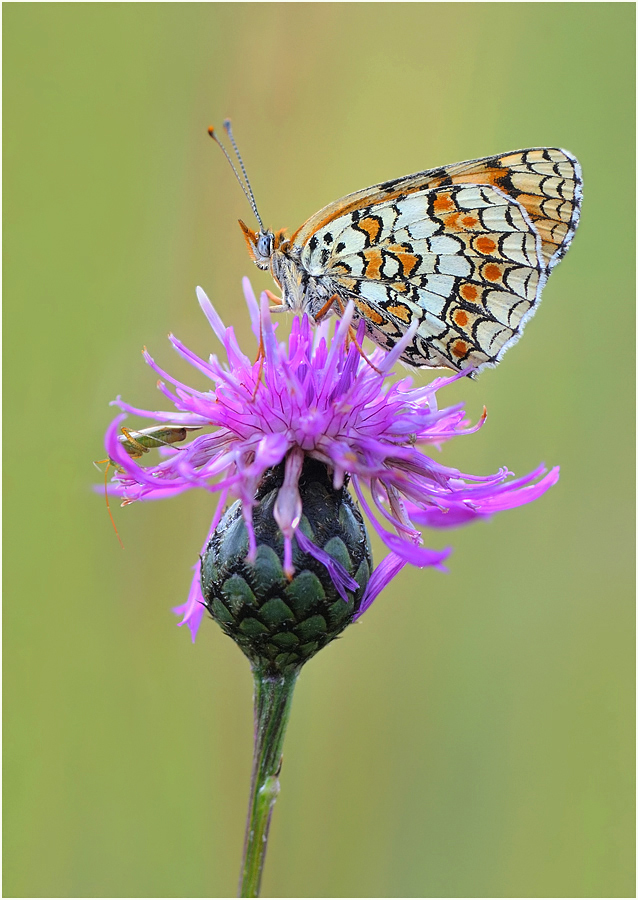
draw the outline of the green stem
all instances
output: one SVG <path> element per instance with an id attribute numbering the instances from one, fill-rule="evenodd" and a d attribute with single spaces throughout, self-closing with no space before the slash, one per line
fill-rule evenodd
<path id="1" fill-rule="evenodd" d="M 255 736 L 251 788 L 238 897 L 258 897 L 273 807 L 279 791 L 278 777 L 282 761 L 282 747 L 298 670 L 289 674 L 273 675 L 257 668 L 253 670 L 255 687 L 254 706 Z"/>

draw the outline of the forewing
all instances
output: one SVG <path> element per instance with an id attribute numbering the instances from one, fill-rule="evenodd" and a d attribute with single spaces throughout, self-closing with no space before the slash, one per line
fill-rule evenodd
<path id="1" fill-rule="evenodd" d="M 311 275 L 329 280 L 341 294 L 353 297 L 360 315 L 365 318 L 370 337 L 381 346 L 391 347 L 416 317 L 421 321 L 413 343 L 402 356 L 405 361 L 418 366 L 447 366 L 457 369 L 495 364 L 506 349 L 518 339 L 524 325 L 537 306 L 547 273 L 540 236 L 523 206 L 492 185 L 461 184 L 412 192 L 398 199 L 368 205 L 334 219 L 315 231 L 301 251 L 301 265 Z"/>
<path id="2" fill-rule="evenodd" d="M 582 197 L 582 175 L 579 163 L 570 153 L 557 148 L 534 148 L 510 152 L 498 156 L 444 167 L 445 174 L 440 183 L 445 184 L 448 177 L 451 183 L 491 184 L 504 192 L 523 206 L 541 237 L 543 256 L 550 269 L 564 256 L 571 242 L 579 220 Z M 435 179 L 429 182 L 431 187 L 436 185 Z"/>
<path id="3" fill-rule="evenodd" d="M 347 196 L 329 205 L 314 215 L 293 235 L 292 244 L 299 249 L 306 245 L 316 233 L 337 219 L 372 205 L 387 203 L 424 190 L 460 184 L 490 185 L 505 193 L 524 207 L 541 238 L 543 258 L 549 269 L 566 253 L 579 220 L 582 195 L 582 176 L 578 161 L 566 151 L 556 148 L 531 148 L 427 170 L 382 183 Z"/>

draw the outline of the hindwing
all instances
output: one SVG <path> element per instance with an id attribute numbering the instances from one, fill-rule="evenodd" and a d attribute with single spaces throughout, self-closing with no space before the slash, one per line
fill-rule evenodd
<path id="1" fill-rule="evenodd" d="M 460 185 L 420 190 L 397 199 L 353 210 L 318 228 L 301 250 L 300 263 L 311 276 L 328 278 L 342 296 L 353 297 L 359 315 L 365 319 L 369 335 L 377 344 L 391 348 L 415 317 L 421 321 L 413 342 L 402 355 L 405 361 L 417 366 L 449 366 L 456 369 L 494 365 L 508 346 L 516 341 L 538 302 L 547 271 L 539 235 L 524 207 L 491 185 Z"/>

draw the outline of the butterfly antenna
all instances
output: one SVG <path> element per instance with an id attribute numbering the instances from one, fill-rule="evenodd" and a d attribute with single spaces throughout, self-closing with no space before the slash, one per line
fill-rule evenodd
<path id="1" fill-rule="evenodd" d="M 254 209 L 254 202 L 246 188 L 231 158 L 226 149 L 217 136 L 213 126 L 208 127 L 208 133 L 220 148 L 224 154 L 235 175 L 237 180 L 241 187 L 247 199 Z"/>
<path id="2" fill-rule="evenodd" d="M 229 138 L 237 158 L 249 192 L 250 191 L 251 205 L 263 232 L 263 224 L 258 212 L 256 203 L 250 182 L 247 175 L 246 169 L 234 138 L 231 127 L 231 123 L 229 119 L 226 119 L 223 124 L 225 130 Z"/>
<path id="3" fill-rule="evenodd" d="M 230 123 L 226 119 L 224 126 L 230 138 L 231 142 L 239 161 L 241 169 L 245 179 L 246 185 L 242 180 L 228 152 L 217 136 L 213 126 L 208 127 L 208 133 L 221 149 L 233 171 L 253 211 L 262 231 L 264 230 L 264 226 L 258 211 L 250 183 L 247 177 L 244 165 L 230 130 Z"/>

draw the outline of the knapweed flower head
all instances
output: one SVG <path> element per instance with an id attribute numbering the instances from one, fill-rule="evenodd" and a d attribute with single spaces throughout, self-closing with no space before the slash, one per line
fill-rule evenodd
<path id="1" fill-rule="evenodd" d="M 118 434 L 125 416 L 117 416 L 106 433 L 106 449 L 116 468 L 110 491 L 128 502 L 169 497 L 199 487 L 217 496 L 216 509 L 203 552 L 220 536 L 220 522 L 225 515 L 223 533 L 240 521 L 245 546 L 240 550 L 248 566 L 259 564 L 260 539 L 255 526 L 260 506 L 268 496 L 270 519 L 281 543 L 281 571 L 290 583 L 295 573 L 295 555 L 304 554 L 325 569 L 343 602 L 356 597 L 350 620 L 359 616 L 405 563 L 441 568 L 450 551 L 425 548 L 419 526 L 438 529 L 462 525 L 536 499 L 558 480 L 558 467 L 546 474 L 543 466 L 517 480 L 504 467 L 492 476 L 471 476 L 437 462 L 427 451 L 454 437 L 471 434 L 483 425 L 485 415 L 474 426 L 467 421 L 462 404 L 439 409 L 436 393 L 463 375 L 436 378 L 425 386 L 414 386 L 411 376 L 395 379 L 392 371 L 406 345 L 412 340 L 414 325 L 389 353 L 377 348 L 367 357 L 361 351 L 366 325 L 360 320 L 354 337 L 354 306 L 350 302 L 331 337 L 329 320 L 314 328 L 307 316 L 295 317 L 287 343 L 278 342 L 265 293 L 258 303 L 246 278 L 244 292 L 259 352 L 255 361 L 240 350 L 233 328 L 225 326 L 201 288 L 196 291 L 200 306 L 225 350 L 227 361 L 201 359 L 171 335 L 170 341 L 176 352 L 212 381 L 210 389 L 201 391 L 175 380 L 144 351 L 145 360 L 160 377 L 158 387 L 174 408 L 169 411 L 142 410 L 116 399 L 122 411 L 163 423 L 203 428 L 187 445 L 160 447 L 161 460 L 157 465 L 141 466 L 126 451 Z M 335 507 L 337 519 L 360 513 L 348 492 L 350 488 L 368 521 L 390 552 L 370 574 L 370 553 L 362 550 L 356 566 L 317 541 L 317 525 L 309 525 L 304 506 L 304 484 L 312 482 L 316 496 L 326 478 L 330 490 L 347 494 L 348 514 Z M 176 609 L 194 636 L 209 598 L 202 597 L 202 571 L 198 563 L 187 603 Z M 218 576 L 217 563 L 204 578 L 205 585 Z M 366 543 L 365 530 L 347 546 Z M 356 579 L 363 566 L 367 570 L 362 585 Z M 238 502 L 225 514 L 230 499 Z M 232 597 L 225 612 L 232 615 Z"/>

